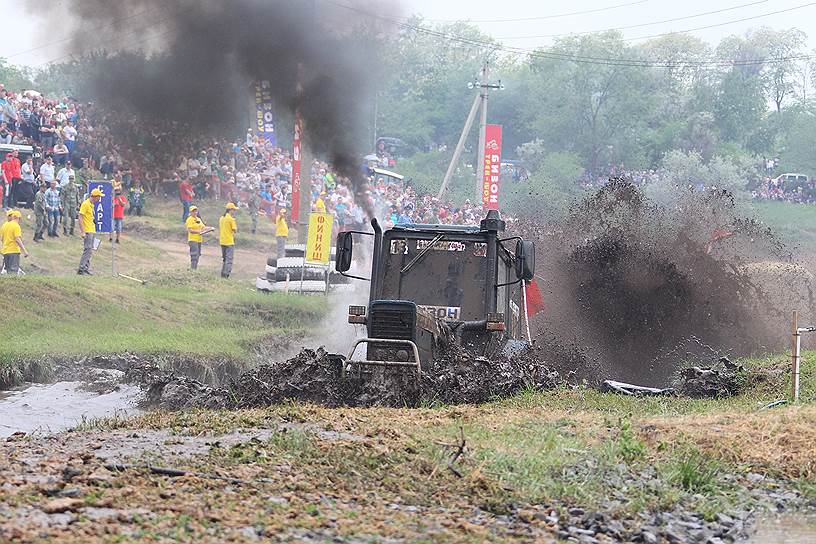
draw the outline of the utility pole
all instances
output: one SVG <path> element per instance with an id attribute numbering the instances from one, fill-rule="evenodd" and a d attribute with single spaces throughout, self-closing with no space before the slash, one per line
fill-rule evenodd
<path id="1" fill-rule="evenodd" d="M 468 89 L 479 88 L 480 92 L 476 97 L 467 118 L 458 142 L 439 191 L 437 198 L 441 199 L 446 191 L 453 172 L 459 160 L 466 139 L 471 129 L 477 109 L 481 107 L 477 176 L 477 199 L 481 196 L 484 167 L 484 156 L 485 136 L 487 120 L 487 104 L 489 89 L 504 89 L 500 80 L 494 84 L 488 83 L 489 71 L 489 65 L 486 61 L 481 71 L 481 79 L 468 83 Z"/>
<path id="2" fill-rule="evenodd" d="M 489 63 L 485 62 L 482 72 L 482 81 L 477 83 L 481 90 L 480 94 L 482 105 L 480 123 L 478 158 L 476 181 L 476 201 L 481 201 L 482 187 L 484 176 L 484 163 L 485 159 L 484 154 L 486 134 L 488 96 L 490 89 L 502 89 L 504 88 L 500 80 L 494 84 L 489 83 Z"/>
<path id="3" fill-rule="evenodd" d="M 459 139 L 448 167 L 437 197 L 441 199 L 446 191 L 451 176 L 459 160 L 466 138 L 469 133 L 477 111 L 481 103 L 481 96 L 478 94 L 475 98 Z"/>

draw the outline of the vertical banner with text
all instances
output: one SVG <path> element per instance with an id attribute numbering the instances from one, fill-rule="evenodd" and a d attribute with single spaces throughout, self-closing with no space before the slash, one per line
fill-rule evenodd
<path id="1" fill-rule="evenodd" d="M 112 183 L 107 181 L 90 181 L 88 184 L 88 194 L 95 189 L 100 189 L 104 195 L 94 207 L 94 220 L 97 233 L 112 233 L 113 192 Z"/>
<path id="2" fill-rule="evenodd" d="M 321 264 L 326 265 L 330 262 L 331 242 L 331 238 L 334 216 L 329 213 L 309 213 L 308 233 L 305 256 L 305 262 L 308 264 Z"/>
<path id="3" fill-rule="evenodd" d="M 296 225 L 299 219 L 300 207 L 301 165 L 301 139 L 302 123 L 299 108 L 295 113 L 295 123 L 293 143 L 292 168 L 292 182 L 291 199 L 292 203 L 291 218 L 293 223 Z"/>
<path id="4" fill-rule="evenodd" d="M 484 171 L 482 195 L 483 209 L 499 209 L 500 169 L 501 171 L 501 149 L 502 129 L 502 125 L 487 124 L 485 130 Z"/>
<path id="5" fill-rule="evenodd" d="M 255 83 L 255 106 L 256 110 L 255 131 L 256 135 L 264 138 L 273 145 L 276 145 L 276 136 L 274 128 L 274 120 L 273 101 L 270 84 L 269 80 L 263 80 Z"/>

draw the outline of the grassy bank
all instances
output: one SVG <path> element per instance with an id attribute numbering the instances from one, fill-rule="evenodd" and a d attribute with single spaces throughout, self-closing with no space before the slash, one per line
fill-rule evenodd
<path id="1" fill-rule="evenodd" d="M 299 297 L 259 293 L 245 284 L 233 281 L 225 281 L 210 273 L 177 272 L 152 274 L 144 286 L 126 279 L 100 276 L 88 277 L 71 276 L 57 277 L 28 275 L 22 278 L 0 278 L 0 292 L 6 308 L 0 317 L 4 340 L 0 345 L 0 366 L 20 368 L 23 373 L 32 373 L 31 361 L 43 358 L 77 357 L 86 355 L 128 352 L 146 355 L 177 355 L 189 358 L 226 359 L 247 363 L 260 346 L 273 340 L 300 337 L 321 318 L 325 309 L 325 299 L 318 297 Z"/>
<path id="2" fill-rule="evenodd" d="M 806 253 L 816 253 L 816 207 L 804 204 L 770 201 L 766 202 L 756 201 L 751 204 L 759 219 L 766 223 L 770 228 L 782 238 L 785 243 Z"/>
<path id="3" fill-rule="evenodd" d="M 186 234 L 181 221 L 181 204 L 176 200 L 152 200 L 142 217 L 128 216 L 125 223 L 130 225 L 131 229 L 140 236 L 152 236 L 170 240 L 174 239 L 186 240 Z M 273 218 L 259 213 L 256 234 L 251 233 L 251 219 L 247 208 L 241 208 L 235 215 L 239 231 L 238 239 L 245 247 L 262 248 L 268 248 L 274 239 L 275 226 Z M 199 213 L 205 224 L 217 227 L 219 218 L 224 212 L 224 201 L 207 200 L 195 203 L 199 208 Z M 290 239 L 295 240 L 297 236 L 294 226 L 290 231 L 292 235 Z M 217 242 L 217 232 L 207 236 Z"/>

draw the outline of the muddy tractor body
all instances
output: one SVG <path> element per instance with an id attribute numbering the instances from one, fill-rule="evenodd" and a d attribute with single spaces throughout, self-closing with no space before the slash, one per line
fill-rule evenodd
<path id="1" fill-rule="evenodd" d="M 391 367 L 417 371 L 431 369 L 443 359 L 445 351 L 455 344 L 473 354 L 489 356 L 504 349 L 510 340 L 520 342 L 525 339 L 524 281 L 533 279 L 535 249 L 532 243 L 516 237 L 503 238 L 505 224 L 494 210 L 475 226 L 399 224 L 383 233 L 376 219 L 372 220 L 374 242 L 370 279 L 371 283 L 368 306 L 349 306 L 349 322 L 366 326 L 366 336 L 356 340 L 344 367 L 344 373 L 373 371 L 373 367 Z M 338 236 L 335 268 L 341 273 L 349 271 L 352 261 L 353 235 L 372 235 L 364 232 L 345 232 Z M 366 358 L 354 358 L 359 346 L 365 344 Z"/>

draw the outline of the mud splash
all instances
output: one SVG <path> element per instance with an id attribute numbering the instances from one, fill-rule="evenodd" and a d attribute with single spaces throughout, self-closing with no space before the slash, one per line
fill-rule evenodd
<path id="1" fill-rule="evenodd" d="M 141 384 L 148 389 L 146 405 L 171 410 L 196 407 L 213 408 L 244 408 L 266 406 L 292 400 L 311 402 L 327 406 L 376 406 L 413 407 L 438 403 L 452 404 L 485 402 L 495 398 L 509 396 L 525 389 L 546 390 L 564 383 L 564 377 L 536 350 L 511 358 L 488 359 L 472 356 L 453 347 L 432 371 L 423 372 L 420 380 L 411 372 L 377 371 L 364 377 L 340 378 L 344 356 L 328 353 L 321 348 L 316 350 L 304 349 L 295 357 L 279 363 L 262 365 L 235 377 L 226 387 L 214 388 L 184 377 L 147 368 L 138 368 L 129 373 L 127 379 Z"/>
<path id="2" fill-rule="evenodd" d="M 791 256 L 768 228 L 758 222 L 744 218 L 728 192 L 679 190 L 671 205 L 661 205 L 647 200 L 638 188 L 622 180 L 615 180 L 574 207 L 566 220 L 556 225 L 544 226 L 522 223 L 519 227 L 527 237 L 537 241 L 539 256 L 538 281 L 548 309 L 533 319 L 534 329 L 560 338 L 562 343 L 578 345 L 585 359 L 597 362 L 593 367 L 576 367 L 579 377 L 595 382 L 599 377 L 660 387 L 669 386 L 679 368 L 696 361 L 666 354 L 692 338 L 722 355 L 743 356 L 763 353 L 780 348 L 787 338 L 783 333 L 792 308 L 813 314 L 812 276 L 791 262 Z"/>

